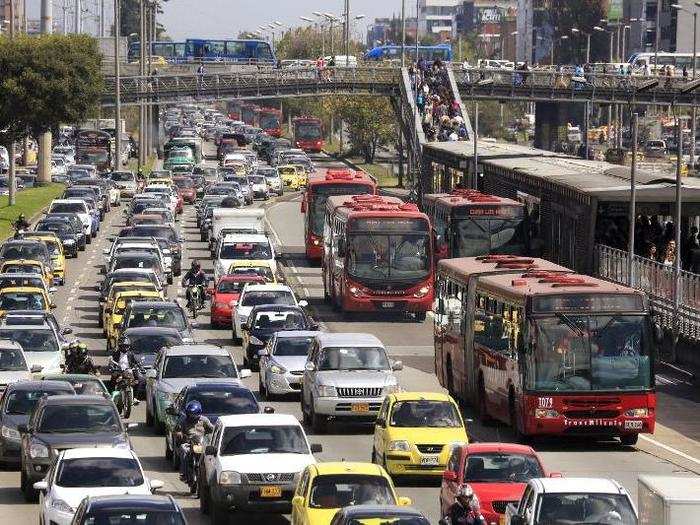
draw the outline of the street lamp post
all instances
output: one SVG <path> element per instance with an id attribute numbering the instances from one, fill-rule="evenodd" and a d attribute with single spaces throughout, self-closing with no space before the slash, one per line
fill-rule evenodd
<path id="1" fill-rule="evenodd" d="M 689 164 L 691 169 L 694 169 L 695 163 L 695 151 L 696 129 L 696 120 L 697 114 L 695 105 L 693 105 L 691 109 L 691 144 L 689 154 Z M 697 10 L 692 10 L 693 20 L 693 49 L 692 78 L 695 79 L 696 75 L 697 45 Z M 678 12 L 683 11 L 690 13 L 691 12 L 679 4 L 671 4 L 670 7 Z M 695 7 L 700 7 L 700 1 L 696 1 L 694 4 Z"/>
<path id="2" fill-rule="evenodd" d="M 660 17 L 662 6 L 662 0 L 657 0 L 656 12 L 655 27 L 655 40 L 654 63 L 654 70 L 658 73 L 658 56 L 660 40 Z"/>
<path id="3" fill-rule="evenodd" d="M 405 55 L 406 33 L 406 27 L 405 4 L 405 0 L 402 0 L 401 9 L 401 25 L 402 29 L 401 38 L 401 68 L 405 67 Z"/>
<path id="4" fill-rule="evenodd" d="M 120 80 L 120 56 L 119 51 L 120 29 L 120 0 L 114 0 L 114 63 L 115 85 L 115 150 L 114 171 L 119 170 L 121 162 L 121 113 Z"/>

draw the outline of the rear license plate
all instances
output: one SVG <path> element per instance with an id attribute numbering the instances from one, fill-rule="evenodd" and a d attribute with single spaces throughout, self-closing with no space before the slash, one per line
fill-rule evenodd
<path id="1" fill-rule="evenodd" d="M 260 490 L 260 496 L 264 498 L 278 498 L 282 496 L 282 491 L 281 487 L 277 486 L 263 486 Z"/>
<path id="2" fill-rule="evenodd" d="M 420 463 L 421 465 L 432 466 L 437 465 L 439 464 L 439 460 L 438 456 L 424 456 L 420 458 Z"/>
<path id="3" fill-rule="evenodd" d="M 351 408 L 352 413 L 353 412 L 368 412 L 369 410 L 369 404 L 363 403 L 359 403 L 357 404 L 353 404 Z"/>
<path id="4" fill-rule="evenodd" d="M 643 427 L 643 421 L 639 420 L 632 420 L 630 421 L 625 421 L 624 426 L 625 429 L 632 430 L 641 430 Z"/>
<path id="5" fill-rule="evenodd" d="M 382 302 L 381 305 L 382 308 L 394 308 L 396 304 L 395 302 Z"/>

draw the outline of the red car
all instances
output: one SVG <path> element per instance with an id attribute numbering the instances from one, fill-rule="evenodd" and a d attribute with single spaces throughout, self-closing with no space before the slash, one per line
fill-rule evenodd
<path id="1" fill-rule="evenodd" d="M 194 180 L 190 177 L 174 177 L 173 182 L 177 189 L 179 195 L 184 202 L 188 204 L 193 204 L 196 200 L 197 194 Z"/>
<path id="2" fill-rule="evenodd" d="M 540 458 L 530 446 L 506 443 L 476 443 L 456 447 L 452 452 L 442 479 L 440 495 L 441 516 L 446 516 L 455 500 L 455 496 L 462 485 L 468 484 L 472 487 L 480 502 L 481 510 L 487 524 L 499 524 L 508 503 L 518 503 L 530 478 L 546 477 L 547 473 Z M 561 474 L 551 474 L 552 478 Z"/>
<path id="3" fill-rule="evenodd" d="M 250 274 L 243 275 L 224 275 L 217 282 L 215 287 L 206 290 L 211 297 L 211 308 L 210 313 L 212 326 L 217 327 L 223 326 L 227 328 L 231 328 L 232 310 L 232 303 L 238 299 L 245 284 L 250 283 L 255 283 L 264 284 L 265 280 L 261 276 Z"/>

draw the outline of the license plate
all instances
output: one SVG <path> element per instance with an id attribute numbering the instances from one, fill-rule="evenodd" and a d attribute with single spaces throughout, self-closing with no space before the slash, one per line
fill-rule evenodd
<path id="1" fill-rule="evenodd" d="M 636 430 L 641 430 L 643 427 L 643 421 L 637 420 L 632 420 L 630 421 L 625 421 L 624 426 L 625 429 Z"/>
<path id="2" fill-rule="evenodd" d="M 278 498 L 282 496 L 282 491 L 281 487 L 277 486 L 265 486 L 260 488 L 260 493 L 261 497 L 268 498 Z"/>
<path id="3" fill-rule="evenodd" d="M 363 403 L 359 403 L 361 404 L 353 404 L 351 408 L 352 413 L 353 412 L 368 412 L 369 410 L 369 404 Z"/>
<path id="4" fill-rule="evenodd" d="M 393 302 L 382 302 L 381 304 L 382 308 L 393 308 L 395 307 L 395 303 Z"/>
<path id="5" fill-rule="evenodd" d="M 433 466 L 439 464 L 439 460 L 438 456 L 425 456 L 420 458 L 420 464 L 423 465 Z"/>

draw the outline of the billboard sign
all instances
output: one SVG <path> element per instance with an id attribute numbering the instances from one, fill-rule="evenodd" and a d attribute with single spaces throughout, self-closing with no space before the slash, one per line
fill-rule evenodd
<path id="1" fill-rule="evenodd" d="M 502 20 L 502 12 L 500 8 L 494 7 L 484 8 L 478 9 L 477 14 L 477 21 L 479 25 L 490 24 L 500 24 Z"/>
<path id="2" fill-rule="evenodd" d="M 617 21 L 623 19 L 623 0 L 609 0 L 608 11 L 608 15 L 607 17 L 608 21 Z"/>

